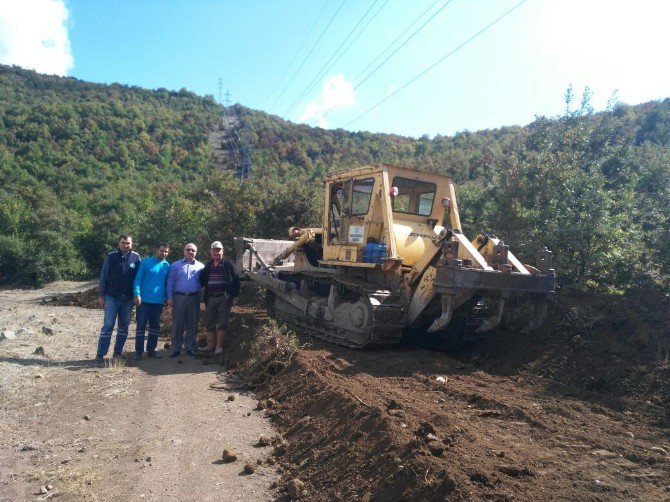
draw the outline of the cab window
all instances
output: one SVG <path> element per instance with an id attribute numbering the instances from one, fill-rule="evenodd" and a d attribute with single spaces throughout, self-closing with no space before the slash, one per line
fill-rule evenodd
<path id="1" fill-rule="evenodd" d="M 393 211 L 396 212 L 426 216 L 431 214 L 435 197 L 436 189 L 436 184 L 398 177 L 394 177 L 392 186 L 398 188 L 398 195 L 392 198 Z"/>
<path id="2" fill-rule="evenodd" d="M 352 215 L 362 215 L 367 214 L 368 210 L 369 210 L 374 182 L 374 178 L 367 178 L 369 179 L 355 180 L 354 179 L 352 191 Z"/>
<path id="3" fill-rule="evenodd" d="M 338 240 L 341 234 L 341 210 L 343 206 L 343 183 L 337 183 L 332 185 L 331 189 L 330 204 L 330 236 L 334 241 Z"/>

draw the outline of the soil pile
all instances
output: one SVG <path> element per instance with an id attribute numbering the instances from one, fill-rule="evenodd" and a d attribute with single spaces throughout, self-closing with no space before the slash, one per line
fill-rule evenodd
<path id="1" fill-rule="evenodd" d="M 665 500 L 670 496 L 670 447 L 668 394 L 670 339 L 668 298 L 639 293 L 625 297 L 574 294 L 558 299 L 552 307 L 550 318 L 543 330 L 527 336 L 511 330 L 498 332 L 486 341 L 457 353 L 445 354 L 409 347 L 378 351 L 353 351 L 301 337 L 305 345 L 290 365 L 261 390 L 271 418 L 276 421 L 286 442 L 276 453 L 286 470 L 283 481 L 302 480 L 308 499 L 373 500 L 543 500 L 560 498 L 585 500 L 626 499 Z"/>
<path id="2" fill-rule="evenodd" d="M 100 308 L 98 304 L 98 288 L 93 288 L 85 291 L 66 294 L 62 295 L 54 296 L 51 300 L 54 305 L 63 306 L 74 306 L 95 309 Z M 48 301 L 45 298 L 43 302 Z"/>
<path id="3" fill-rule="evenodd" d="M 51 301 L 54 305 L 65 306 L 74 306 L 95 309 L 101 309 L 98 303 L 98 288 L 93 288 L 86 291 L 52 297 Z M 161 316 L 161 323 L 160 336 L 166 338 L 171 337 L 172 307 L 166 305 L 163 309 Z M 134 308 L 132 320 L 135 321 L 136 310 Z"/>
<path id="4" fill-rule="evenodd" d="M 558 298 L 545 325 L 539 332 L 524 337 L 513 330 L 501 331 L 481 346 L 478 363 L 486 371 L 493 374 L 508 375 L 524 372 L 549 379 L 556 393 L 598 402 L 619 411 L 642 406 L 649 418 L 666 427 L 670 426 L 670 300 L 655 290 L 634 292 L 621 296 L 574 292 Z"/>

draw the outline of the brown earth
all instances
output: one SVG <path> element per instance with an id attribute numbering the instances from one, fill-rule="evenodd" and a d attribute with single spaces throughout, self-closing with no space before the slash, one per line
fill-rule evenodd
<path id="1" fill-rule="evenodd" d="M 260 389 L 272 417 L 288 443 L 276 452 L 284 467 L 284 487 L 295 478 L 303 481 L 306 499 L 317 500 L 670 500 L 670 303 L 667 297 L 639 293 L 621 297 L 573 293 L 557 298 L 545 327 L 532 335 L 521 335 L 511 329 L 499 332 L 485 342 L 451 355 L 408 346 L 378 351 L 353 351 L 301 336 L 302 347 L 289 366 Z M 245 310 L 239 319 L 253 327 L 262 313 Z"/>
<path id="2" fill-rule="evenodd" d="M 298 334 L 300 349 L 293 352 L 283 333 L 271 325 L 255 297 L 237 309 L 226 348 L 226 365 L 255 386 L 260 395 L 259 406 L 281 433 L 283 439 L 273 440 L 275 454 L 264 463 L 280 463 L 279 496 L 316 500 L 670 500 L 670 300 L 660 294 L 644 293 L 616 296 L 572 293 L 559 296 L 552 306 L 547 324 L 533 335 L 520 335 L 515 329 L 500 330 L 485 342 L 448 354 L 407 346 L 375 351 L 353 351 Z M 258 341 L 268 357 L 257 357 Z"/>

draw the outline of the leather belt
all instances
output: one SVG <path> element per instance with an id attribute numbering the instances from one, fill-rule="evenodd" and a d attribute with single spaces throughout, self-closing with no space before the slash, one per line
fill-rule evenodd
<path id="1" fill-rule="evenodd" d="M 198 292 L 190 293 L 178 292 L 174 292 L 174 294 L 179 295 L 190 297 L 191 296 L 199 295 L 199 293 Z"/>

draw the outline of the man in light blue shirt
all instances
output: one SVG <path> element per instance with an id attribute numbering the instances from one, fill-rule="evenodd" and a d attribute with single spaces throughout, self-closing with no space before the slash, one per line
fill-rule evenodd
<path id="1" fill-rule="evenodd" d="M 196 260 L 197 246 L 190 242 L 184 249 L 184 258 L 173 263 L 168 274 L 167 285 L 167 301 L 173 308 L 172 352 L 170 357 L 178 357 L 184 343 L 188 355 L 195 356 L 197 326 L 200 307 L 200 275 L 204 268 L 204 264 Z M 185 329 L 187 334 L 185 341 L 183 336 Z"/>
<path id="2" fill-rule="evenodd" d="M 134 301 L 137 307 L 137 318 L 135 352 L 135 359 L 140 360 L 144 351 L 145 330 L 148 322 L 149 326 L 149 334 L 147 344 L 147 357 L 151 358 L 160 359 L 160 355 L 156 350 L 160 327 L 160 319 L 164 304 L 167 297 L 166 284 L 170 265 L 166 259 L 169 252 L 169 244 L 163 242 L 157 246 L 155 255 L 142 261 L 133 284 Z"/>

